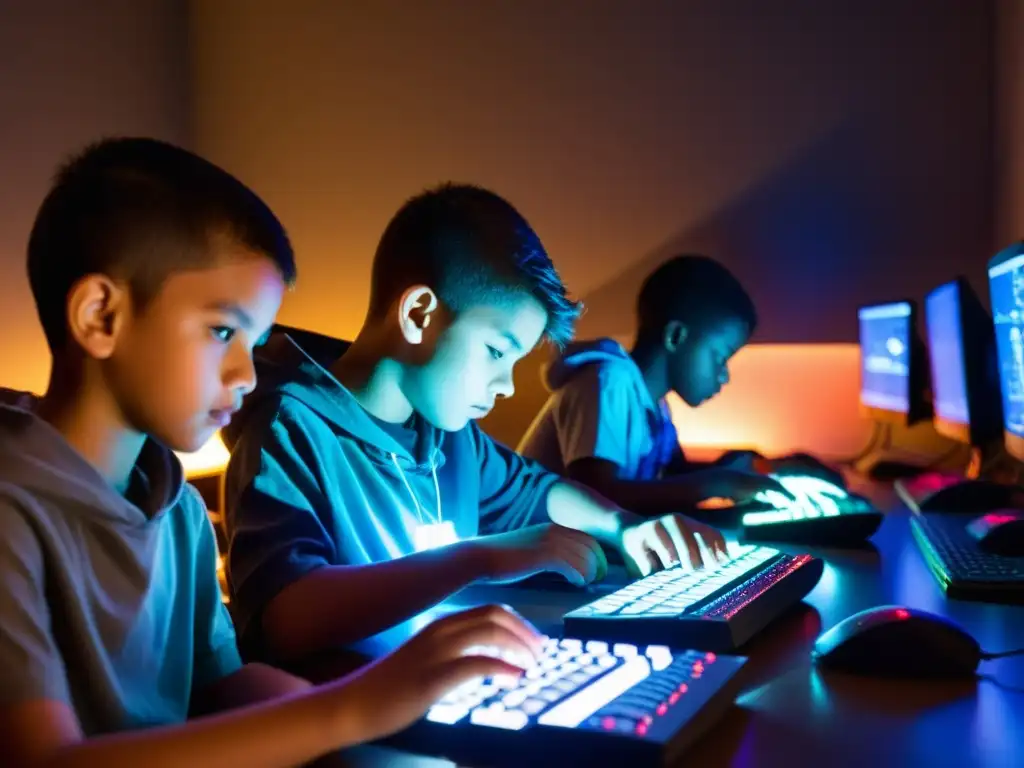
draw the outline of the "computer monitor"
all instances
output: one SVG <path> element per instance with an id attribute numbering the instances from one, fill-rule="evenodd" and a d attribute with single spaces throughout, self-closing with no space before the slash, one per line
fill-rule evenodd
<path id="1" fill-rule="evenodd" d="M 1003 428 L 993 323 L 971 286 L 962 276 L 936 287 L 925 298 L 925 319 L 933 398 L 933 423 L 936 431 L 947 437 L 973 446 L 982 447 L 999 438 Z"/>
<path id="2" fill-rule="evenodd" d="M 862 413 L 876 421 L 910 425 L 930 416 L 927 393 L 927 372 L 923 354 L 923 345 L 916 331 L 916 306 L 913 301 L 905 300 L 861 307 L 858 312 L 861 359 L 861 378 L 860 401 Z"/>
<path id="3" fill-rule="evenodd" d="M 989 286 L 1002 394 L 1004 439 L 1007 452 L 1020 461 L 1024 461 L 1024 241 L 1006 248 L 991 259 L 988 266 Z"/>

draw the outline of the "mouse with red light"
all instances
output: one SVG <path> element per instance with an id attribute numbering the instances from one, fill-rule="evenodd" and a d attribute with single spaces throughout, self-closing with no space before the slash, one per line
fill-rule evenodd
<path id="1" fill-rule="evenodd" d="M 1024 557 L 1024 513 L 1011 509 L 1001 509 L 989 512 L 971 521 L 967 526 L 967 531 L 978 543 L 980 549 L 991 554 L 1007 557 Z"/>
<path id="2" fill-rule="evenodd" d="M 821 635 L 814 646 L 813 657 L 820 667 L 866 676 L 896 678 L 967 678 L 975 676 L 980 661 L 998 656 L 984 653 L 975 639 L 957 624 L 937 615 L 900 606 L 881 606 L 863 611 L 844 620 Z"/>

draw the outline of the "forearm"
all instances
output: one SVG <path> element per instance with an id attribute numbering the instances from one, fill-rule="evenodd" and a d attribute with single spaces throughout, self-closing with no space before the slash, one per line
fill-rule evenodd
<path id="1" fill-rule="evenodd" d="M 312 686 L 308 681 L 267 665 L 256 663 L 250 663 L 233 673 L 197 691 L 193 700 L 193 715 L 205 715 L 237 708 L 261 702 L 282 698 L 309 690 Z"/>
<path id="2" fill-rule="evenodd" d="M 363 739 L 339 712 L 333 700 L 339 695 L 331 686 L 287 698 L 221 714 L 189 721 L 181 725 L 126 732 L 94 738 L 64 747 L 42 762 L 30 764 L 54 768 L 89 768 L 100 765 L 110 768 L 134 768 L 145 765 L 149 768 L 175 768 L 184 765 L 194 768 L 222 768 L 226 765 L 262 766 L 273 768 L 303 764 L 331 751 L 358 743 Z"/>
<path id="3" fill-rule="evenodd" d="M 612 546 L 617 546 L 622 529 L 631 522 L 631 514 L 622 509 L 613 502 L 587 486 L 568 479 L 561 479 L 550 491 L 547 498 L 547 508 L 550 519 L 557 524 L 587 533 L 602 543 Z"/>
<path id="4" fill-rule="evenodd" d="M 556 485 L 549 497 L 549 514 L 554 522 L 588 532 L 602 541 L 606 540 L 600 533 L 606 524 L 602 520 L 610 514 L 621 519 L 621 514 L 615 515 L 616 507 L 628 510 L 642 517 L 653 517 L 686 510 L 696 506 L 699 502 L 716 495 L 718 482 L 714 470 L 701 470 L 665 480 L 633 481 L 612 479 L 603 482 L 588 496 L 579 488 L 591 488 L 564 481 Z"/>
<path id="5" fill-rule="evenodd" d="M 283 658 L 292 659 L 345 646 L 376 634 L 412 618 L 475 581 L 487 576 L 486 563 L 480 551 L 469 542 L 463 542 L 443 549 L 427 551 L 385 562 L 356 566 L 328 566 L 313 571 L 287 587 L 275 597 L 264 613 L 263 628 L 274 652 Z"/>

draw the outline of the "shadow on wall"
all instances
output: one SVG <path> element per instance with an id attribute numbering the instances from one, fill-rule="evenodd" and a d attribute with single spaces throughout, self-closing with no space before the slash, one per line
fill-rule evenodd
<path id="1" fill-rule="evenodd" d="M 901 130 L 865 113 L 860 118 L 847 120 L 799 155 L 699 224 L 669 238 L 646 257 L 583 297 L 587 307 L 577 332 L 582 338 L 632 333 L 635 296 L 644 278 L 669 256 L 689 251 L 712 255 L 733 269 L 751 292 L 762 317 L 756 341 L 776 343 L 856 342 L 856 309 L 859 304 L 907 296 L 920 298 L 935 285 L 922 284 L 913 264 L 929 263 L 929 275 L 945 274 L 947 280 L 962 271 L 965 261 L 977 259 L 977 269 L 967 275 L 980 295 L 985 296 L 984 269 L 990 242 L 970 227 L 935 227 L 934 222 L 959 214 L 955 201 L 937 200 L 929 190 L 938 172 L 928 162 L 941 148 L 920 149 L 930 138 L 907 136 L 908 146 L 919 146 L 898 170 L 879 166 L 871 149 L 880 141 L 871 132 Z M 891 206 L 893 200 L 935 200 L 935 205 Z M 886 189 L 884 201 L 877 191 Z"/>
<path id="2" fill-rule="evenodd" d="M 720 259 L 734 270 L 751 292 L 762 316 L 755 344 L 737 355 L 729 388 L 714 402 L 695 412 L 677 400 L 671 404 L 685 444 L 698 447 L 754 447 L 771 453 L 802 449 L 831 457 L 855 453 L 867 438 L 869 427 L 858 415 L 859 355 L 856 343 L 856 308 L 867 301 L 906 296 L 919 297 L 933 286 L 918 285 L 912 265 L 926 259 L 955 275 L 964 254 L 980 248 L 967 227 L 958 233 L 962 242 L 950 241 L 950 234 L 928 226 L 927 217 L 952 213 L 908 206 L 910 213 L 877 203 L 873 190 L 885 183 L 889 200 L 926 195 L 930 177 L 909 163 L 898 176 L 872 164 L 872 126 L 885 125 L 877 116 L 865 116 L 839 125 L 813 146 L 697 226 L 668 238 L 659 248 L 583 298 L 586 308 L 577 330 L 578 338 L 611 336 L 628 342 L 635 328 L 634 299 L 644 278 L 667 257 L 684 252 L 702 252 Z M 501 402 L 481 425 L 496 438 L 514 447 L 548 397 L 539 375 L 551 352 L 545 346 L 524 359 L 517 368 L 515 399 Z M 892 270 L 864 269 L 865 264 L 891 264 Z M 984 281 L 981 267 L 972 282 Z M 934 157 L 934 148 L 918 155 Z M 886 243 L 887 253 L 879 253 L 880 243 Z"/>

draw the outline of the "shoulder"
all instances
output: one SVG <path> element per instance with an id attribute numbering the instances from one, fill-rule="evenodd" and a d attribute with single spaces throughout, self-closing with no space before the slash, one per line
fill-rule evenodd
<path id="1" fill-rule="evenodd" d="M 209 517 L 209 513 L 205 503 L 198 490 L 191 483 L 186 483 L 178 500 L 175 511 L 178 517 L 187 524 L 189 535 L 193 538 L 197 538 L 209 527 L 213 524 Z"/>
<path id="2" fill-rule="evenodd" d="M 5 482 L 0 482 L 0 552 L 15 553 L 18 559 L 37 556 L 41 549 L 40 526 L 45 527 L 47 523 L 38 512 L 38 506 L 24 489 Z"/>

